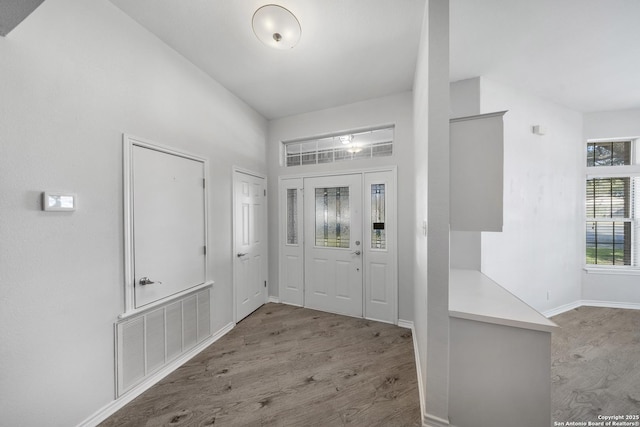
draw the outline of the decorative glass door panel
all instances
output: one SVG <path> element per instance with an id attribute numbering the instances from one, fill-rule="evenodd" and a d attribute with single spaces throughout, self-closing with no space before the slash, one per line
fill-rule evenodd
<path id="1" fill-rule="evenodd" d="M 386 249 L 385 211 L 385 184 L 371 184 L 371 249 Z"/>
<path id="2" fill-rule="evenodd" d="M 315 188 L 315 245 L 321 247 L 350 248 L 350 217 L 349 194 L 349 187 Z"/>
<path id="3" fill-rule="evenodd" d="M 298 243 L 298 229 L 297 190 L 296 188 L 289 188 L 286 195 L 287 199 L 287 244 L 292 244 L 294 245 Z"/>

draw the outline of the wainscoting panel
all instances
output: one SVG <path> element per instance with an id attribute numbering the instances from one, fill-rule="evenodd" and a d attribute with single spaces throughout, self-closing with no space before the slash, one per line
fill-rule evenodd
<path id="1" fill-rule="evenodd" d="M 187 295 L 176 301 L 119 321 L 115 323 L 116 346 L 116 388 L 117 396 L 121 396 L 151 375 L 211 336 L 210 287 L 196 293 Z"/>
<path id="2" fill-rule="evenodd" d="M 211 336 L 210 297 L 209 292 L 204 293 L 200 293 L 196 294 L 198 307 L 197 308 L 198 317 L 197 324 L 197 341 L 200 342 L 210 336 Z"/>
<path id="3" fill-rule="evenodd" d="M 183 337 L 184 335 L 183 351 L 190 349 L 197 343 L 197 322 L 198 318 L 197 313 L 197 307 L 196 296 L 193 295 L 183 300 L 183 317 L 184 321 L 183 326 Z"/>
<path id="4" fill-rule="evenodd" d="M 146 354 L 147 366 L 149 371 L 154 371 L 165 363 L 165 336 L 164 332 L 165 326 L 165 314 L 164 309 L 162 308 L 149 312 L 146 317 L 146 332 L 145 330 Z"/>
<path id="5" fill-rule="evenodd" d="M 131 320 L 121 325 L 119 337 L 121 340 L 121 351 L 122 359 L 126 360 L 127 364 L 120 364 L 121 368 L 118 373 L 122 375 L 119 379 L 122 384 L 133 384 L 143 379 L 145 374 L 144 351 L 144 318 L 140 317 Z"/>
<path id="6" fill-rule="evenodd" d="M 179 301 L 169 305 L 165 308 L 166 320 L 167 355 L 167 359 L 171 360 L 178 356 L 182 351 L 182 332 L 183 328 L 182 315 L 182 302 Z"/>

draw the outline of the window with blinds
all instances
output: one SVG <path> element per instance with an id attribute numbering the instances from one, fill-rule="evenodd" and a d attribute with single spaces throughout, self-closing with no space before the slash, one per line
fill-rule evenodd
<path id="1" fill-rule="evenodd" d="M 585 252 L 587 265 L 638 267 L 639 229 L 636 216 L 640 208 L 640 165 L 637 173 L 627 168 L 624 174 L 616 174 L 616 168 L 598 168 L 598 167 L 634 165 L 632 154 L 634 141 L 613 141 L 609 142 L 587 142 L 587 169 L 588 175 L 586 181 L 586 245 Z M 609 176 L 598 176 L 599 170 L 606 170 Z"/>
<path id="2" fill-rule="evenodd" d="M 394 126 L 361 131 L 344 133 L 323 137 L 283 142 L 284 165 L 288 167 L 320 164 L 379 157 L 391 156 L 393 152 Z"/>
<path id="3" fill-rule="evenodd" d="M 632 241 L 634 217 L 634 197 L 638 187 L 638 178 L 625 177 L 617 178 L 595 178 L 587 180 L 586 195 L 587 222 L 586 227 L 586 264 L 603 265 L 632 265 Z"/>

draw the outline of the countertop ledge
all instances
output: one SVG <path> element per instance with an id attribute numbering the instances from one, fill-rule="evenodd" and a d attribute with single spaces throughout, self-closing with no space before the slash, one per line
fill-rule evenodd
<path id="1" fill-rule="evenodd" d="M 497 283 L 479 271 L 475 270 L 450 269 L 449 302 L 449 315 L 452 317 L 526 329 L 551 332 L 559 327 L 553 322 L 512 294 Z"/>

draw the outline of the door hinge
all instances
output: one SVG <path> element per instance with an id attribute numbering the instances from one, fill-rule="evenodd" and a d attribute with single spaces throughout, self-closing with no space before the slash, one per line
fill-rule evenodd
<path id="1" fill-rule="evenodd" d="M 265 188 L 263 191 L 264 191 L 264 195 L 266 198 L 267 193 Z"/>
<path id="2" fill-rule="evenodd" d="M 207 247 L 205 246 L 203 247 L 204 251 L 205 256 L 207 253 Z"/>
<path id="3" fill-rule="evenodd" d="M 206 188 L 206 179 L 203 178 L 202 182 L 203 186 L 203 188 Z"/>
<path id="4" fill-rule="evenodd" d="M 264 287 L 267 287 L 267 282 L 265 279 L 264 283 Z"/>

